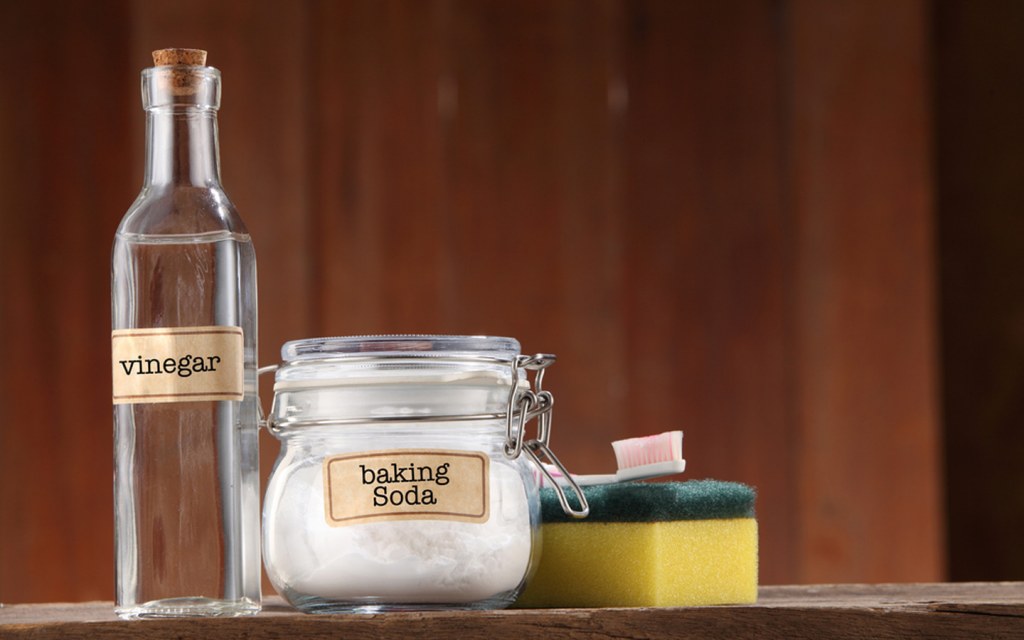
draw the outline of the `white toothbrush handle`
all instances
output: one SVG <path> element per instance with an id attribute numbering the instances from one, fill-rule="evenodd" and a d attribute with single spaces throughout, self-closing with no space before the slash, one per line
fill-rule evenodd
<path id="1" fill-rule="evenodd" d="M 686 464 L 684 459 L 653 463 L 629 468 L 621 469 L 614 476 L 617 482 L 621 482 L 659 477 L 684 473 Z"/>
<path id="2" fill-rule="evenodd" d="M 579 486 L 592 486 L 652 478 L 684 473 L 686 464 L 684 459 L 642 465 L 620 470 L 615 474 L 589 474 L 581 475 L 573 474 L 573 478 Z M 568 484 L 568 482 L 556 477 L 563 484 Z"/>
<path id="3" fill-rule="evenodd" d="M 579 486 L 590 486 L 615 483 L 618 479 L 616 474 L 593 474 L 579 475 L 573 474 L 573 478 Z"/>

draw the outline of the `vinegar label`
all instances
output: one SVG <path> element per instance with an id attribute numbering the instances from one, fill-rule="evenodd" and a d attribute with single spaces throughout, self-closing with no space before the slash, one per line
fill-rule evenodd
<path id="1" fill-rule="evenodd" d="M 489 457 L 481 452 L 436 450 L 388 450 L 327 457 L 323 466 L 326 522 L 331 526 L 337 527 L 366 522 L 401 520 L 449 520 L 482 523 L 489 519 Z"/>
<path id="2" fill-rule="evenodd" d="M 201 327 L 113 330 L 112 337 L 113 404 L 182 402 L 191 401 L 242 401 L 244 393 L 244 361 L 242 328 L 233 326 L 207 326 Z"/>

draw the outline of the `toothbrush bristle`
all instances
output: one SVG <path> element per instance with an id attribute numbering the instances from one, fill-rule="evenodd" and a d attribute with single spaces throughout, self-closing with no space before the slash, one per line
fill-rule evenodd
<path id="1" fill-rule="evenodd" d="M 617 465 L 620 470 L 644 465 L 682 460 L 682 431 L 670 431 L 661 434 L 620 440 L 612 443 L 616 458 Z"/>

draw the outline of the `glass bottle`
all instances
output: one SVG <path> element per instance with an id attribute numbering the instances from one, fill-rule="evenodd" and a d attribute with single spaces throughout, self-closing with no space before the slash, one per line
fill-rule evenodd
<path id="1" fill-rule="evenodd" d="M 256 613 L 260 607 L 260 544 L 259 539 L 256 270 L 252 239 L 220 184 L 216 113 L 220 102 L 220 72 L 205 64 L 205 51 L 174 49 L 154 52 L 155 66 L 142 71 L 142 98 L 147 117 L 147 153 L 143 188 L 117 229 L 112 255 L 112 360 L 114 397 L 116 609 L 120 617 L 230 616 Z"/>

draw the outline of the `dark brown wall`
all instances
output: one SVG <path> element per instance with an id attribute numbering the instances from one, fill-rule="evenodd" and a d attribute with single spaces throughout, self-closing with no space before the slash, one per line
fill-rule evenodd
<path id="1" fill-rule="evenodd" d="M 934 291 L 929 9 L 923 2 L 783 1 L 686 2 L 642 0 L 199 2 L 41 2 L 0 4 L 0 222 L 0 520 L 0 601 L 110 599 L 112 582 L 108 255 L 114 228 L 139 187 L 143 141 L 137 77 L 152 48 L 202 46 L 225 75 L 221 137 L 224 183 L 251 228 L 260 261 L 261 361 L 270 364 L 286 339 L 319 335 L 394 332 L 488 333 L 518 337 L 527 350 L 556 352 L 561 359 L 547 380 L 558 398 L 554 447 L 580 473 L 611 470 L 610 440 L 678 428 L 685 430 L 688 476 L 740 480 L 758 487 L 762 583 L 936 580 L 945 575 Z M 267 441 L 263 461 L 269 470 L 275 447 Z"/>
<path id="2" fill-rule="evenodd" d="M 960 580 L 1019 580 L 1024 574 L 1024 550 L 1019 541 L 1024 527 L 1024 295 L 1024 83 L 1024 5 L 1016 2 L 939 2 L 935 12 L 935 69 L 939 242 L 941 262 L 944 381 L 943 407 L 946 417 L 949 529 L 951 577 Z"/>

